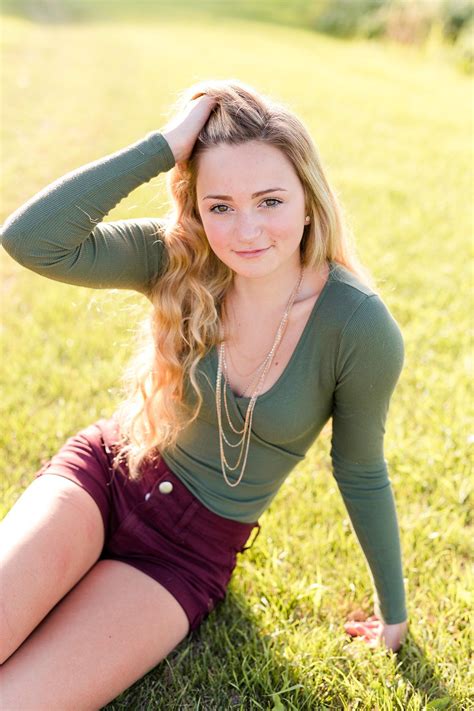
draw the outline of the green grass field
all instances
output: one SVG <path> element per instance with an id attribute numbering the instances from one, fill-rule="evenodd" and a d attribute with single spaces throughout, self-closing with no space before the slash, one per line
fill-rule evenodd
<path id="1" fill-rule="evenodd" d="M 300 30 L 231 19 L 180 20 L 164 15 L 154 20 L 46 25 L 4 16 L 2 38 L 2 220 L 33 194 L 64 173 L 127 145 L 168 121 L 167 109 L 178 91 L 199 79 L 237 77 L 287 102 L 303 119 L 318 145 L 329 176 L 341 198 L 358 240 L 360 258 L 374 272 L 383 298 L 403 330 L 406 352 L 404 371 L 394 395 L 387 427 L 385 451 L 398 508 L 410 618 L 410 635 L 398 656 L 371 650 L 362 643 L 349 642 L 342 624 L 355 608 L 373 612 L 370 577 L 331 472 L 328 435 L 319 438 L 262 518 L 262 534 L 238 564 L 226 601 L 159 666 L 112 703 L 106 709 L 226 710 L 399 709 L 472 709 L 469 632 L 472 488 L 468 449 L 473 444 L 471 408 L 472 256 L 469 252 L 474 222 L 470 205 L 472 181 L 472 82 L 436 57 L 429 61 L 414 50 L 365 42 L 345 42 Z M 5 513 L 41 466 L 71 434 L 99 417 L 111 415 L 119 400 L 118 380 L 133 346 L 134 325 L 148 310 L 146 299 L 133 292 L 89 290 L 47 280 L 19 266 L 1 250 L 2 329 L 1 478 Z M 136 190 L 107 216 L 107 220 L 163 214 L 167 208 L 163 175 Z"/>

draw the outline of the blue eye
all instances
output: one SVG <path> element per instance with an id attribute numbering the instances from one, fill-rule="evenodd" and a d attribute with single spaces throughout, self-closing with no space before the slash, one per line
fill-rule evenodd
<path id="1" fill-rule="evenodd" d="M 226 214 L 227 210 L 223 211 L 216 209 L 222 207 L 227 208 L 228 206 L 221 204 L 220 204 L 213 206 L 209 211 L 214 213 L 217 214 Z M 265 203 L 271 202 L 276 203 L 267 207 L 273 208 L 278 206 L 277 205 L 282 203 L 282 201 L 277 199 L 271 198 L 268 198 L 263 201 Z"/>

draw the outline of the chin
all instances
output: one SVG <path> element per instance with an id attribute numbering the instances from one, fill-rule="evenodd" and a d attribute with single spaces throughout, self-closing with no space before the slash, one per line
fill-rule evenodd
<path id="1" fill-rule="evenodd" d="M 275 270 L 270 268 L 265 269 L 256 270 L 248 270 L 247 272 L 234 270 L 234 275 L 238 275 L 240 278 L 249 280 L 256 279 L 254 280 L 264 279 L 267 277 L 271 277 L 272 274 L 274 274 Z"/>

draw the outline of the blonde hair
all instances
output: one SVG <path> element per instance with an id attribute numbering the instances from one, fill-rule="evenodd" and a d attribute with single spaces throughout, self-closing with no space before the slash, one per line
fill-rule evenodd
<path id="1" fill-rule="evenodd" d="M 140 478 L 140 465 L 147 460 L 156 460 L 162 449 L 175 447 L 180 431 L 197 418 L 203 400 L 196 376 L 199 362 L 219 341 L 222 300 L 233 281 L 233 271 L 215 255 L 209 245 L 197 208 L 196 187 L 200 155 L 218 144 L 240 145 L 248 141 L 258 141 L 277 147 L 291 162 L 304 188 L 306 213 L 312 220 L 305 226 L 300 246 L 302 264 L 315 269 L 329 259 L 344 266 L 376 292 L 372 276 L 357 258 L 353 236 L 346 222 L 341 204 L 326 178 L 318 150 L 305 126 L 284 104 L 262 94 L 243 82 L 234 79 L 205 81 L 194 85 L 181 94 L 175 107 L 180 111 L 193 99 L 205 93 L 217 99 L 217 103 L 197 138 L 188 161 L 176 164 L 166 177 L 172 208 L 164 223 L 161 238 L 164 242 L 167 263 L 151 291 L 152 313 L 142 325 L 139 346 L 123 376 L 126 398 L 115 412 L 123 438 L 116 460 L 126 458 L 130 478 Z M 185 403 L 190 385 L 196 396 L 194 409 Z"/>

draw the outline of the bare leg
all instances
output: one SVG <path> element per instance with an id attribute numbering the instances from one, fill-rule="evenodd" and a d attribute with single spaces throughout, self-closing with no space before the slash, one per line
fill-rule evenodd
<path id="1" fill-rule="evenodd" d="M 23 644 L 0 669 L 0 707 L 12 711 L 77 711 L 99 709 L 140 678 L 166 656 L 188 634 L 189 624 L 183 609 L 171 594 L 152 578 L 133 567 L 118 561 L 100 560 L 52 611 Z"/>
<path id="2" fill-rule="evenodd" d="M 30 484 L 0 524 L 0 662 L 4 662 L 26 638 L 58 601 L 76 584 L 98 559 L 103 546 L 104 536 L 104 527 L 98 506 L 89 494 L 77 484 L 61 476 L 45 473 Z"/>

